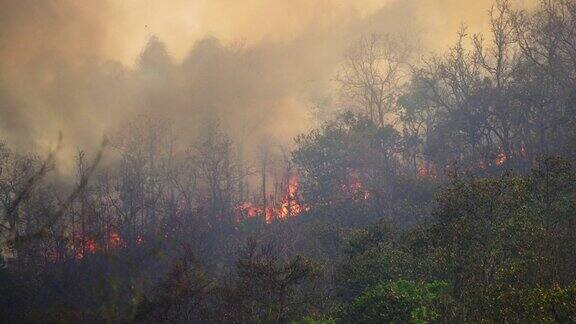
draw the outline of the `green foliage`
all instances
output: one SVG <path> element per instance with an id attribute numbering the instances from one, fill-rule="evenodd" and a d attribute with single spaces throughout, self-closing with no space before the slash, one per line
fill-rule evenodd
<path id="1" fill-rule="evenodd" d="M 438 195 L 433 222 L 406 231 L 396 231 L 386 221 L 367 228 L 345 232 L 342 247 L 343 256 L 334 273 L 337 295 L 343 303 L 358 303 L 361 295 L 363 301 L 377 292 L 374 287 L 383 287 L 399 280 L 412 280 L 416 282 L 431 282 L 440 281 L 451 284 L 450 295 L 453 301 L 440 314 L 439 320 L 476 321 L 547 321 L 551 318 L 570 318 L 574 298 L 570 288 L 576 277 L 573 270 L 576 263 L 574 251 L 576 238 L 576 174 L 567 162 L 557 158 L 550 158 L 542 161 L 538 169 L 524 176 L 505 174 L 495 178 L 458 178 Z"/>
<path id="2" fill-rule="evenodd" d="M 561 323 L 576 322 L 576 282 L 564 288 L 557 285 L 551 288 L 546 289 L 540 288 L 535 289 L 528 295 L 527 306 L 524 311 L 527 316 L 526 320 L 531 322 L 550 323 Z"/>
<path id="3" fill-rule="evenodd" d="M 340 320 L 344 322 L 365 323 L 427 323 L 436 321 L 440 318 L 441 304 L 446 302 L 448 295 L 448 284 L 444 282 L 421 283 L 417 283 L 409 281 L 400 280 L 387 284 L 381 284 L 369 289 L 364 292 L 349 305 L 344 306 L 344 314 Z"/>
<path id="4" fill-rule="evenodd" d="M 357 296 L 364 290 L 382 283 L 390 281 L 408 274 L 407 270 L 412 259 L 411 254 L 402 250 L 397 233 L 388 223 L 382 222 L 374 226 L 350 232 L 346 237 L 342 249 L 346 256 L 337 269 L 335 276 L 338 295 L 346 301 Z"/>
<path id="5" fill-rule="evenodd" d="M 436 222 L 422 233 L 424 243 L 419 245 L 420 253 L 413 245 L 412 250 L 423 257 L 427 257 L 430 270 L 426 275 L 450 282 L 454 288 L 454 297 L 459 302 L 464 319 L 475 321 L 496 321 L 505 318 L 515 321 L 521 319 L 524 311 L 519 311 L 515 306 L 521 299 L 514 297 L 529 294 L 536 287 L 571 284 L 576 278 L 573 268 L 576 263 L 576 256 L 573 252 L 576 229 L 576 177 L 569 165 L 556 157 L 542 161 L 540 168 L 525 176 L 504 175 L 494 179 L 459 179 L 439 196 L 437 209 L 434 214 Z"/>
<path id="6" fill-rule="evenodd" d="M 310 317 L 306 317 L 299 321 L 292 321 L 291 324 L 336 324 L 336 321 L 330 318 L 315 319 L 315 318 Z"/>
<path id="7" fill-rule="evenodd" d="M 303 317 L 313 305 L 315 299 L 313 290 L 307 290 L 308 284 L 316 280 L 321 273 L 321 266 L 316 262 L 310 259 L 299 255 L 287 258 L 282 258 L 281 253 L 274 244 L 261 244 L 251 239 L 241 252 L 236 264 L 236 274 L 229 286 L 223 289 L 222 294 L 225 309 L 220 311 L 224 317 L 220 320 L 248 323 L 260 323 L 283 322 Z"/>
<path id="8" fill-rule="evenodd" d="M 167 321 L 171 322 L 196 320 L 206 312 L 205 307 L 205 301 L 213 288 L 213 283 L 207 278 L 198 262 L 189 251 L 185 255 L 176 261 L 167 275 L 166 279 L 154 286 L 151 292 L 144 296 L 134 295 L 138 303 L 135 319 L 141 322 L 152 322 Z"/>

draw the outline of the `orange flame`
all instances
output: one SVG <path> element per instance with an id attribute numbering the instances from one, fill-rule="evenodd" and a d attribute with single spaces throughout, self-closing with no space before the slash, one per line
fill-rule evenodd
<path id="1" fill-rule="evenodd" d="M 112 232 L 108 240 L 108 243 L 111 248 L 117 248 L 122 246 L 123 244 L 122 238 L 121 238 L 120 234 L 116 232 Z"/>
<path id="2" fill-rule="evenodd" d="M 85 242 L 85 251 L 90 254 L 94 254 L 97 250 L 97 243 L 92 239 L 87 239 Z"/>
<path id="3" fill-rule="evenodd" d="M 251 202 L 242 202 L 235 208 L 240 220 L 246 217 L 251 218 L 263 215 L 265 218 L 266 223 L 270 224 L 274 219 L 284 219 L 297 216 L 303 212 L 309 210 L 309 207 L 302 204 L 299 200 L 298 194 L 299 180 L 297 174 L 290 177 L 285 189 L 285 193 L 278 205 L 266 206 L 265 208 L 257 206 L 257 205 Z"/>
<path id="4" fill-rule="evenodd" d="M 262 213 L 262 209 L 250 202 L 243 202 L 237 206 L 236 210 L 242 214 L 251 218 L 255 217 L 261 214 Z"/>
<path id="5" fill-rule="evenodd" d="M 98 249 L 96 241 L 92 239 L 84 239 L 83 244 L 83 248 L 76 252 L 75 256 L 74 256 L 77 260 L 81 260 L 85 257 L 85 253 L 89 254 L 93 254 L 96 253 L 97 249 Z"/>
<path id="6" fill-rule="evenodd" d="M 494 162 L 497 166 L 501 166 L 505 164 L 508 158 L 505 153 L 503 149 L 501 147 L 498 155 Z"/>
<path id="7" fill-rule="evenodd" d="M 431 163 L 426 165 L 426 164 L 421 163 L 418 167 L 418 177 L 423 178 L 429 178 L 436 179 L 437 177 L 436 167 L 435 165 Z"/>
<path id="8" fill-rule="evenodd" d="M 286 218 L 296 216 L 304 211 L 308 211 L 309 207 L 303 205 L 298 202 L 298 195 L 299 179 L 297 175 L 294 175 L 290 177 L 288 184 L 286 194 L 281 202 L 281 205 L 278 211 L 278 218 Z"/>
<path id="9" fill-rule="evenodd" d="M 351 172 L 346 182 L 342 186 L 343 191 L 347 194 L 351 196 L 355 200 L 367 200 L 371 197 L 371 193 L 365 188 L 364 184 L 356 172 Z"/>

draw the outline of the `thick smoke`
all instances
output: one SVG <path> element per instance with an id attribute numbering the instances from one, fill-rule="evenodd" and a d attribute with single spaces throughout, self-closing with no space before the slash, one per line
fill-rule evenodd
<path id="1" fill-rule="evenodd" d="M 106 134 L 112 134 L 136 116 L 145 113 L 172 120 L 179 137 L 187 142 L 207 119 L 216 117 L 236 142 L 252 148 L 264 138 L 276 145 L 289 146 L 293 137 L 312 126 L 310 107 L 330 96 L 333 85 L 331 81 L 347 46 L 363 34 L 372 32 L 398 35 L 412 42 L 417 39 L 423 51 L 433 50 L 451 40 L 458 25 L 465 20 L 475 31 L 484 29 L 485 16 L 476 13 L 488 10 L 492 1 L 423 0 L 299 1 L 244 1 L 222 0 L 217 1 L 153 0 L 144 1 L 0 0 L 0 136 L 11 144 L 24 150 L 42 150 L 54 141 L 61 130 L 69 153 L 79 147 L 93 148 Z"/>

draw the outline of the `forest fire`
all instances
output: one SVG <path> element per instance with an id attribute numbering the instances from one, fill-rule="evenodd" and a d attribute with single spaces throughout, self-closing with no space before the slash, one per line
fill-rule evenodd
<path id="1" fill-rule="evenodd" d="M 276 219 L 285 219 L 297 216 L 303 212 L 309 210 L 309 207 L 299 202 L 298 192 L 299 184 L 299 179 L 297 175 L 291 175 L 285 187 L 284 194 L 279 204 L 269 205 L 263 208 L 252 202 L 243 202 L 236 207 L 236 211 L 240 214 L 240 218 L 245 217 L 252 218 L 264 215 L 266 223 L 270 224 Z"/>
<path id="2" fill-rule="evenodd" d="M 236 207 L 236 210 L 242 214 L 246 215 L 250 218 L 256 217 L 262 213 L 262 209 L 254 204 L 250 202 L 243 202 Z"/>
<path id="3" fill-rule="evenodd" d="M 83 240 L 83 246 L 77 251 L 75 255 L 75 259 L 80 260 L 84 259 L 85 255 L 88 254 L 94 254 L 98 251 L 98 246 L 95 240 L 93 239 L 88 238 Z"/>
<path id="4" fill-rule="evenodd" d="M 430 178 L 435 179 L 437 178 L 437 174 L 436 167 L 434 164 L 430 163 L 421 163 L 418 167 L 418 177 L 423 178 Z"/>
<path id="5" fill-rule="evenodd" d="M 85 242 L 84 247 L 85 251 L 91 254 L 95 253 L 97 249 L 97 243 L 92 239 L 87 239 Z"/>
<path id="6" fill-rule="evenodd" d="M 227 1 L 100 1 L 51 0 L 47 1 L 3 1 L 0 19 L 0 99 L 0 323 L 433 323 L 576 323 L 576 50 L 576 0 L 423 0 Z"/>
<path id="7" fill-rule="evenodd" d="M 119 233 L 115 232 L 112 232 L 108 240 L 108 244 L 110 248 L 118 248 L 122 246 L 123 245 L 123 241 Z"/>
<path id="8" fill-rule="evenodd" d="M 505 165 L 509 160 L 511 156 L 516 156 L 523 159 L 526 157 L 526 149 L 522 145 L 519 151 L 516 155 L 507 155 L 502 147 L 498 149 L 498 154 L 494 155 L 493 153 L 485 157 L 478 160 L 472 160 L 469 165 L 467 169 L 469 172 L 478 171 L 485 171 L 490 169 L 494 167 L 501 167 Z M 418 178 L 423 178 L 438 179 L 438 174 L 436 166 L 433 162 L 423 161 L 418 165 L 417 170 L 417 174 Z M 445 168 L 449 168 L 448 164 Z"/>
<path id="9" fill-rule="evenodd" d="M 98 240 L 93 237 L 83 237 L 78 234 L 74 234 L 75 242 L 72 244 L 65 247 L 64 252 L 56 249 L 51 249 L 44 253 L 47 258 L 52 262 L 59 262 L 66 258 L 66 255 L 71 255 L 73 259 L 82 260 L 88 255 L 90 255 L 105 251 L 117 250 L 127 247 L 127 241 L 123 239 L 119 232 L 114 231 L 102 242 L 98 243 Z M 139 235 L 135 241 L 136 245 L 141 245 L 145 242 L 143 236 Z"/>
<path id="10" fill-rule="evenodd" d="M 279 210 L 277 210 L 277 218 L 287 218 L 299 215 L 301 212 L 309 210 L 309 207 L 301 204 L 298 201 L 298 197 L 299 179 L 297 175 L 294 175 L 289 178 L 286 194 L 283 198 Z"/>
<path id="11" fill-rule="evenodd" d="M 501 166 L 505 164 L 508 159 L 508 158 L 503 149 L 500 149 L 500 150 L 494 162 L 497 166 Z"/>
<path id="12" fill-rule="evenodd" d="M 346 196 L 350 196 L 355 201 L 367 200 L 372 196 L 369 190 L 365 188 L 365 186 L 359 175 L 355 172 L 350 172 L 346 181 L 342 186 L 343 191 Z"/>

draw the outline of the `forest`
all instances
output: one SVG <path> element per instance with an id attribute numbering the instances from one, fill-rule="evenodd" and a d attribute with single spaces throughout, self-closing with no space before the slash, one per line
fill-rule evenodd
<path id="1" fill-rule="evenodd" d="M 206 113 L 182 132 L 177 116 L 150 111 L 130 116 L 93 148 L 75 150 L 66 167 L 62 163 L 67 135 L 61 134 L 48 151 L 25 151 L 6 141 L 0 143 L 0 323 L 394 323 L 576 323 L 576 25 L 576 0 L 541 0 L 532 10 L 517 8 L 512 1 L 498 0 L 485 13 L 489 27 L 482 33 L 471 33 L 465 25 L 451 32 L 457 40 L 438 53 L 419 54 L 401 37 L 384 33 L 366 33 L 350 42 L 333 77 L 335 100 L 320 102 L 312 110 L 314 125 L 281 147 L 272 138 L 253 141 L 238 136 L 219 115 Z M 139 58 L 139 73 L 125 78 L 154 78 L 146 104 L 160 112 L 175 101 L 164 100 L 193 90 L 162 85 L 188 77 L 172 67 L 162 42 L 153 36 Z M 194 78 L 211 78 L 200 66 L 193 66 Z M 204 49 L 219 45 L 210 40 L 203 43 Z M 62 176 L 62 168 L 70 168 L 70 176 Z"/>

